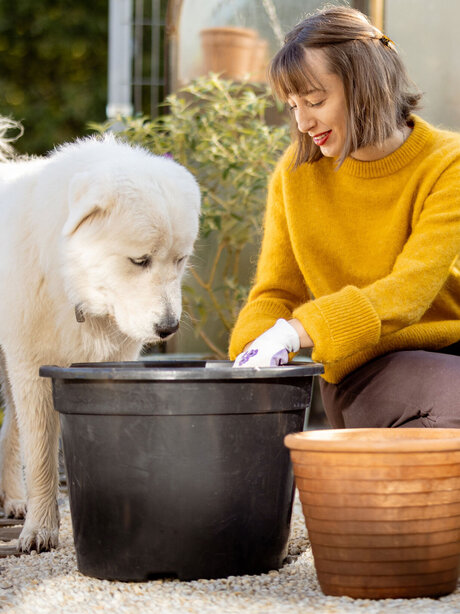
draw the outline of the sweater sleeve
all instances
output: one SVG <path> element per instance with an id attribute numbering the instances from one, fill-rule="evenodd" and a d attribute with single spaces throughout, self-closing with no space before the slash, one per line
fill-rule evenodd
<path id="1" fill-rule="evenodd" d="M 273 325 L 278 318 L 291 319 L 294 308 L 308 301 L 308 294 L 305 282 L 299 268 L 292 250 L 285 214 L 282 179 L 282 167 L 290 150 L 282 159 L 269 182 L 267 205 L 264 224 L 264 233 L 257 268 L 255 282 L 247 301 L 239 315 L 230 339 L 229 356 L 233 361 L 247 343 L 253 340 Z"/>
<path id="2" fill-rule="evenodd" d="M 383 337 L 419 321 L 427 311 L 446 282 L 452 267 L 460 251 L 460 166 L 458 162 L 443 172 L 426 198 L 406 244 L 396 260 L 392 270 L 388 275 L 361 289 L 350 286 L 300 306 L 292 314 L 300 320 L 314 342 L 313 359 L 325 363 L 335 362 L 375 344 Z"/>

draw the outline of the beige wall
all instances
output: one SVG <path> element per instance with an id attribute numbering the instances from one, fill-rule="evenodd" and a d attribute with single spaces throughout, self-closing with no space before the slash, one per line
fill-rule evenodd
<path id="1" fill-rule="evenodd" d="M 397 44 L 404 59 L 410 76 L 424 93 L 423 106 L 419 113 L 427 120 L 437 125 L 451 129 L 460 130 L 460 35 L 460 0 L 385 0 L 385 31 Z"/>

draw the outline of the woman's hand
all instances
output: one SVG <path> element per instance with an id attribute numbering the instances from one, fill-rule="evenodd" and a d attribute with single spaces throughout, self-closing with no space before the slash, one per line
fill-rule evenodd
<path id="1" fill-rule="evenodd" d="M 302 347 L 311 347 L 313 344 L 310 338 L 299 321 L 295 319 L 288 321 L 283 319 L 279 319 L 274 326 L 269 329 L 253 341 L 246 345 L 243 351 L 236 359 L 233 366 L 249 368 L 256 367 L 279 366 L 288 362 L 290 352 L 296 352 L 300 349 L 302 342 L 311 344 Z"/>

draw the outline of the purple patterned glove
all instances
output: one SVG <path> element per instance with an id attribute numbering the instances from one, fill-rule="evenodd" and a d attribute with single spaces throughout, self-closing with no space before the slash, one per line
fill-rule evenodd
<path id="1" fill-rule="evenodd" d="M 285 319 L 279 319 L 275 324 L 252 342 L 248 349 L 239 355 L 238 355 L 232 367 L 241 368 L 261 367 L 276 366 L 287 364 L 289 357 L 289 352 L 297 352 L 300 348 L 300 341 L 299 336 L 295 329 Z"/>

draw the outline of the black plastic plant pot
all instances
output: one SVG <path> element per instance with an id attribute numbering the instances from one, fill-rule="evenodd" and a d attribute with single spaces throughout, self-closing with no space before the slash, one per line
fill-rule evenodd
<path id="1" fill-rule="evenodd" d="M 42 366 L 39 375 L 52 378 L 54 405 L 60 416 L 75 545 L 79 570 L 84 574 L 98 578 L 128 581 L 142 581 L 163 577 L 173 577 L 185 580 L 260 573 L 280 568 L 286 555 L 294 490 L 294 482 L 288 451 L 283 442 L 286 434 L 304 430 L 310 404 L 313 376 L 323 371 L 322 364 L 302 363 L 272 368 L 231 369 L 231 363 L 223 361 L 163 361 L 76 364 L 68 368 Z"/>

